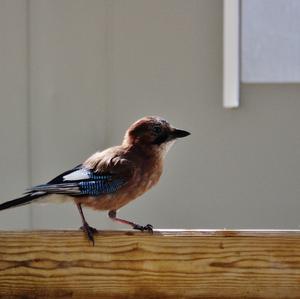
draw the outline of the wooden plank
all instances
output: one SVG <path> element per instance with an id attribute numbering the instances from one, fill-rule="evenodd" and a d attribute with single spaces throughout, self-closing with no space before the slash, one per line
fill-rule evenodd
<path id="1" fill-rule="evenodd" d="M 96 236 L 95 247 L 91 246 L 80 231 L 48 231 L 0 232 L 0 298 L 148 298 L 300 298 L 300 231 L 270 231 L 186 230 L 160 230 L 151 235 L 147 233 L 116 231 L 105 231 Z"/>

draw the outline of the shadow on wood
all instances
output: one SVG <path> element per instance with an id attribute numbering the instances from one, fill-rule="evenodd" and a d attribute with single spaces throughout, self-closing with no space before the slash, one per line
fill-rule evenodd
<path id="1" fill-rule="evenodd" d="M 97 236 L 94 248 L 85 238 L 82 232 L 66 231 L 0 232 L 0 298 L 171 298 L 300 298 L 300 231 L 250 231 L 168 230 L 166 231 L 156 231 L 153 235 L 120 231 L 104 231 Z"/>

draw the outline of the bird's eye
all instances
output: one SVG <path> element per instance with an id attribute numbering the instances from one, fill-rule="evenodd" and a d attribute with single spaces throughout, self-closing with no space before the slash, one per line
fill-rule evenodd
<path id="1" fill-rule="evenodd" d="M 154 126 L 152 129 L 155 134 L 160 134 L 162 132 L 162 128 L 159 126 Z"/>

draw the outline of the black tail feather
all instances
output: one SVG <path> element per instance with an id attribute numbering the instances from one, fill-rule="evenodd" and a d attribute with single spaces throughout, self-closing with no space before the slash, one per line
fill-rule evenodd
<path id="1" fill-rule="evenodd" d="M 3 210 L 18 206 L 25 205 L 30 203 L 37 198 L 42 197 L 47 194 L 44 192 L 36 192 L 34 193 L 28 194 L 23 196 L 19 198 L 14 199 L 0 204 L 0 210 Z"/>

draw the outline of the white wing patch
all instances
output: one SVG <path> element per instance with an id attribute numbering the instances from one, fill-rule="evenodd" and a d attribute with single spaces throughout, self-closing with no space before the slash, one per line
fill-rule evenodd
<path id="1" fill-rule="evenodd" d="M 89 172 L 83 169 L 80 169 L 64 176 L 63 177 L 63 181 L 73 181 L 89 179 Z"/>

